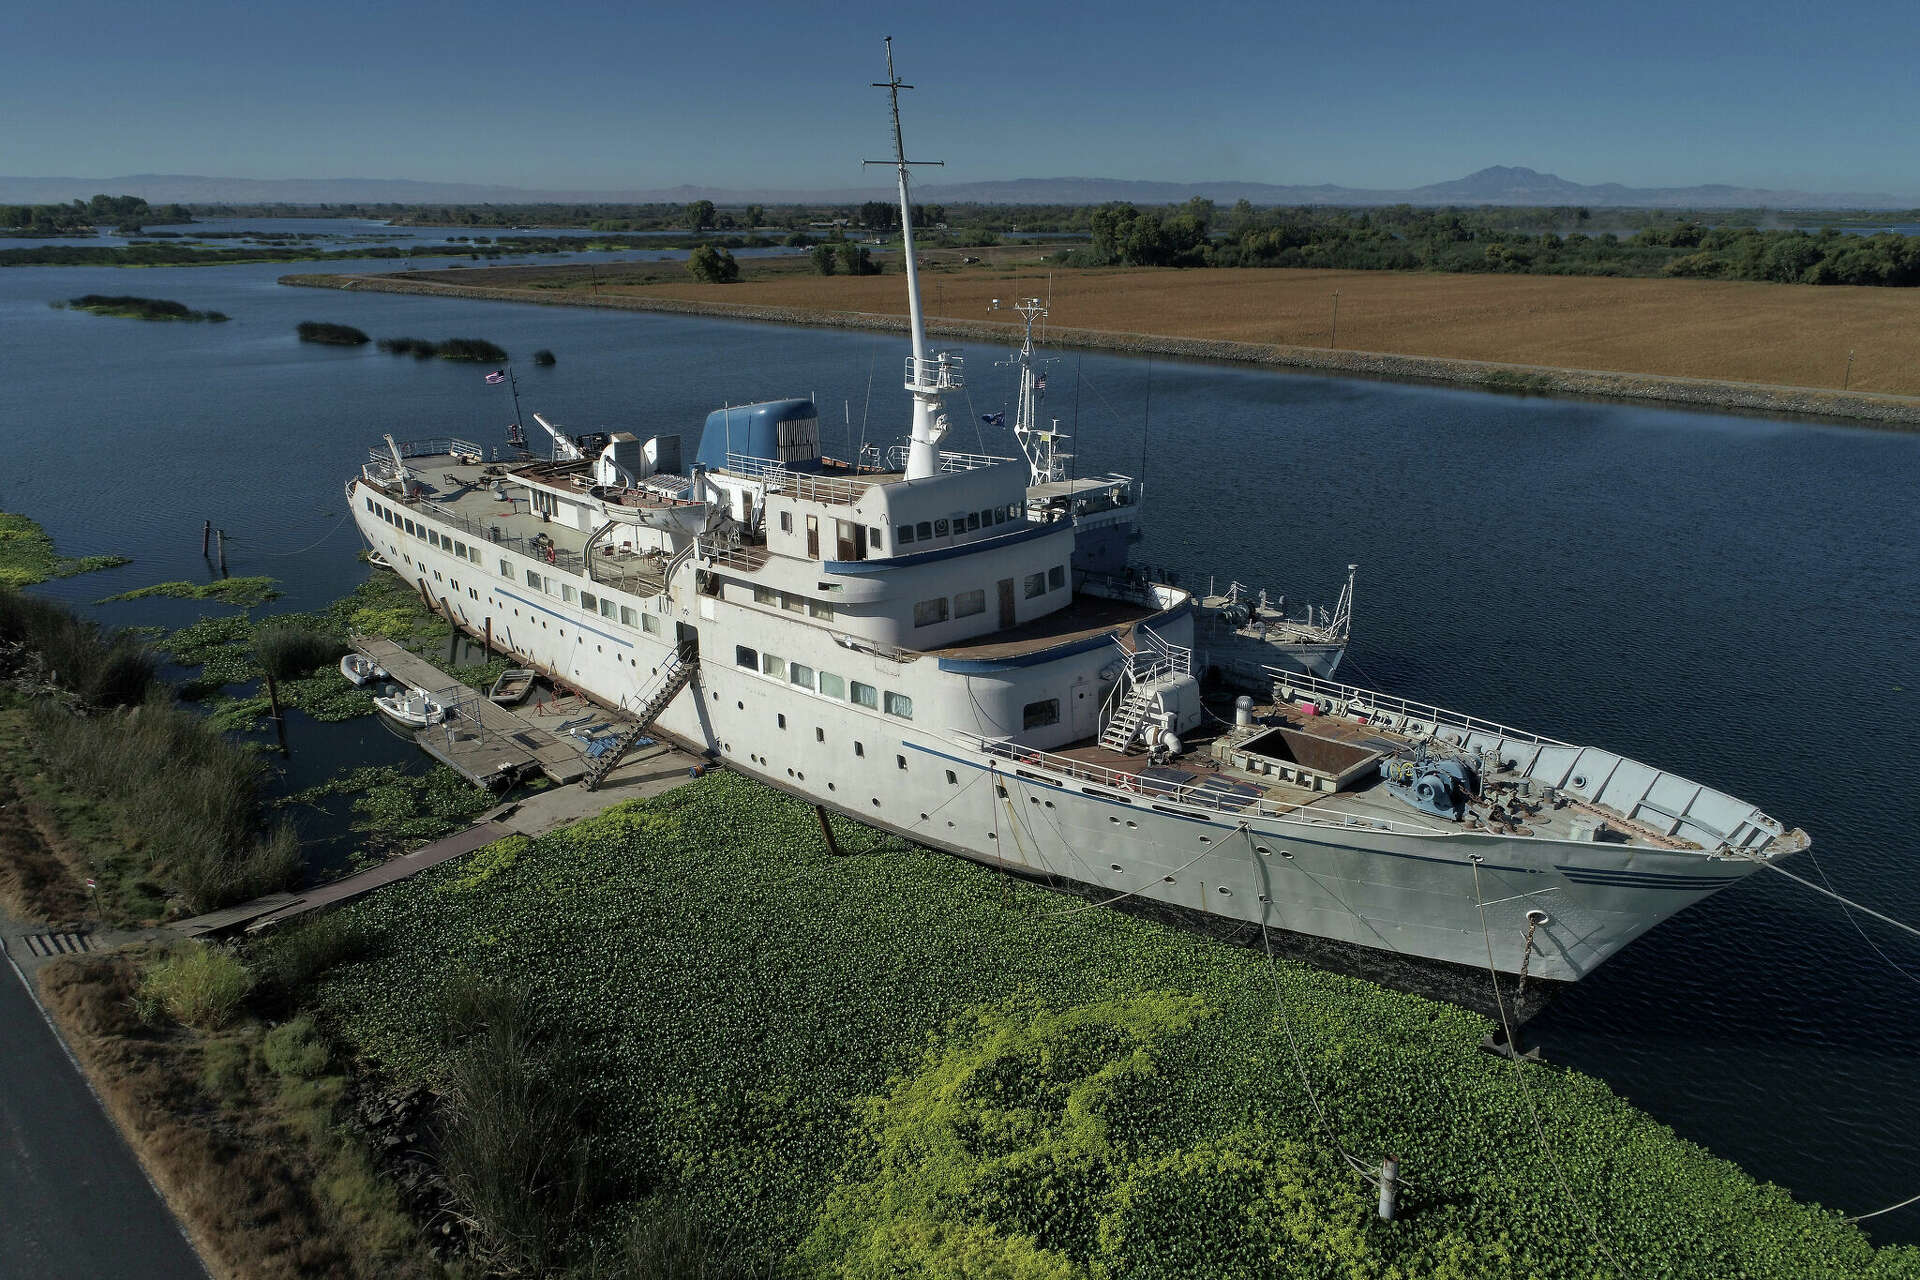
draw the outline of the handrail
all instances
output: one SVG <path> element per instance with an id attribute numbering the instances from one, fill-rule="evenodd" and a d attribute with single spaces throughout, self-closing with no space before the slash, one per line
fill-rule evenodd
<path id="1" fill-rule="evenodd" d="M 1237 807 L 1222 804 L 1218 793 L 1193 784 L 1175 784 L 1016 744 L 1006 739 L 992 739 L 963 730 L 949 730 L 951 737 L 961 746 L 1030 767 L 1042 769 L 1086 783 L 1108 787 L 1122 793 L 1184 805 L 1234 819 L 1256 816 L 1273 821 L 1334 828 L 1366 827 L 1395 833 L 1440 836 L 1462 834 L 1418 823 L 1393 820 L 1370 814 L 1362 815 L 1316 805 L 1309 814 L 1303 805 L 1276 803 L 1264 797 L 1256 797 Z"/>
<path id="2" fill-rule="evenodd" d="M 1416 719 L 1433 727 L 1443 724 L 1456 729 L 1542 745 L 1567 747 L 1573 744 L 1461 713 L 1293 671 L 1267 665 L 1262 668 L 1270 677 L 1276 701 L 1289 701 L 1288 692 L 1296 691 L 1333 702 L 1364 708 L 1368 715 Z"/>
<path id="3" fill-rule="evenodd" d="M 946 472 L 958 472 L 1015 462 L 1014 458 L 961 451 L 941 451 L 938 455 L 939 470 Z M 909 445 L 895 444 L 889 448 L 885 456 L 886 463 L 892 470 L 903 471 L 909 454 Z"/>
<path id="4" fill-rule="evenodd" d="M 936 391 L 953 390 L 964 387 L 964 358 L 957 353 L 940 352 L 929 358 L 921 359 L 911 355 L 905 356 L 905 385 L 908 390 Z"/>
<path id="5" fill-rule="evenodd" d="M 768 494 L 790 493 L 803 500 L 834 504 L 850 504 L 858 501 L 870 486 L 878 482 L 875 478 L 830 476 L 792 470 L 779 461 L 747 455 L 728 453 L 726 470 L 743 477 L 762 481 Z"/>
<path id="6" fill-rule="evenodd" d="M 459 437 L 441 436 L 416 441 L 398 442 L 395 446 L 403 458 L 438 456 L 467 455 L 484 458 L 485 452 L 479 445 Z M 389 450 L 381 448 L 369 448 L 369 459 L 374 461 L 391 460 L 392 454 Z"/>

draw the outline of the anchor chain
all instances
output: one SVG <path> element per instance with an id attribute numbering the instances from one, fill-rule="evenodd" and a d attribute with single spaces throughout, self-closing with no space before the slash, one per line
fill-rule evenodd
<path id="1" fill-rule="evenodd" d="M 1518 993 L 1524 994 L 1527 984 L 1535 933 L 1539 925 L 1548 921 L 1550 917 L 1545 912 L 1535 909 L 1527 912 L 1522 965 L 1519 977 Z"/>

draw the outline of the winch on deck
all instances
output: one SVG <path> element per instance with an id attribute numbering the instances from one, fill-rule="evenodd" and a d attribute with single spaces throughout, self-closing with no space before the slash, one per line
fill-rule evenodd
<path id="1" fill-rule="evenodd" d="M 1410 754 L 1398 755 L 1380 762 L 1380 769 L 1390 795 L 1417 810 L 1435 816 L 1458 820 L 1471 800 L 1480 793 L 1479 775 L 1472 766 L 1457 758 L 1431 754 L 1422 746 Z"/>

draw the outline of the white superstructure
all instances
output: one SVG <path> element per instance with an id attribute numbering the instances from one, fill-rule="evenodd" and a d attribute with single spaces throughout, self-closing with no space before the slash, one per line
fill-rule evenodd
<path id="1" fill-rule="evenodd" d="M 961 384 L 958 359 L 927 352 L 909 238 L 906 257 L 913 338 L 904 384 L 914 403 L 904 467 L 883 471 L 822 457 L 812 402 L 781 401 L 716 410 L 684 470 L 677 436 L 616 436 L 585 450 L 555 427 L 555 458 L 489 465 L 475 444 L 441 439 L 375 449 L 347 492 L 366 542 L 461 625 L 567 685 L 644 717 L 664 699 L 653 727 L 807 801 L 969 858 L 1137 898 L 1412 956 L 1484 967 L 1488 942 L 1502 971 L 1574 980 L 1668 915 L 1807 842 L 1748 804 L 1647 765 L 1357 688 L 1276 670 L 1263 706 L 1207 708 L 1194 665 L 1194 598 L 1173 586 L 1075 568 L 1076 512 L 1034 506 L 1027 462 L 940 452 L 942 395 Z M 905 157 L 888 54 L 902 220 L 911 236 Z"/>

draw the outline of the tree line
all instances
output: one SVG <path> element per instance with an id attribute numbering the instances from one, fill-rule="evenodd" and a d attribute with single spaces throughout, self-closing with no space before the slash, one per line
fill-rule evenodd
<path id="1" fill-rule="evenodd" d="M 97 226 L 110 225 L 121 231 L 137 231 L 146 223 L 184 223 L 194 221 L 186 206 L 174 204 L 154 208 L 143 198 L 137 196 L 96 194 L 89 200 L 74 200 L 66 204 L 0 205 L 0 233 L 21 237 L 93 235 Z"/>
<path id="2" fill-rule="evenodd" d="M 1068 266 L 1281 267 L 1708 278 L 1789 283 L 1906 286 L 1920 285 L 1920 237 L 1890 233 L 1850 235 L 1831 225 L 1816 232 L 1742 225 L 1712 225 L 1687 216 L 1647 222 L 1631 234 L 1517 226 L 1516 210 L 1391 207 L 1374 209 L 1256 208 L 1243 200 L 1223 214 L 1208 200 L 1157 209 L 1115 202 L 1090 211 L 1088 245 L 1059 251 L 1054 258 Z M 1570 222 L 1575 229 L 1587 220 L 1586 211 L 1574 210 Z"/>

